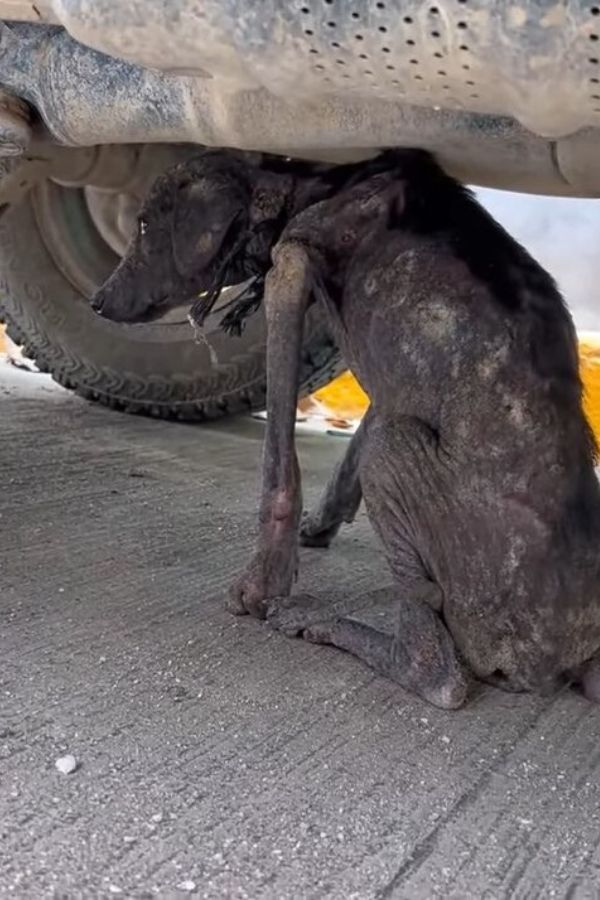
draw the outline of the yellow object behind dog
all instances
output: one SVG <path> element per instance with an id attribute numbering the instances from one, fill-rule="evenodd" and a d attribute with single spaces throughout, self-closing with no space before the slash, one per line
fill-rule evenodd
<path id="1" fill-rule="evenodd" d="M 599 443 L 600 443 L 600 332 L 583 332 L 578 335 L 579 343 L 580 368 L 584 388 L 584 409 Z M 349 371 L 344 373 L 327 386 L 312 395 L 326 410 L 332 419 L 346 420 L 350 422 L 360 419 L 368 407 L 369 399 Z M 0 324 L 0 353 L 6 353 L 9 349 L 4 339 L 4 326 Z"/>
<path id="2" fill-rule="evenodd" d="M 579 334 L 579 348 L 580 368 L 584 389 L 584 409 L 598 441 L 600 444 L 600 332 L 584 332 Z M 367 396 L 353 377 L 350 372 L 345 372 L 322 390 L 316 392 L 314 396 L 330 412 L 331 416 L 340 419 L 355 420 L 361 418 L 369 404 Z"/>
<path id="3" fill-rule="evenodd" d="M 581 375 L 584 387 L 584 408 L 589 422 L 600 445 L 600 333 L 580 333 L 579 338 L 579 354 Z"/>
<path id="4" fill-rule="evenodd" d="M 332 413 L 335 417 L 351 420 L 361 418 L 369 404 L 369 399 L 356 380 L 350 372 L 346 371 L 327 386 L 314 394 L 315 399 L 324 404 Z"/>

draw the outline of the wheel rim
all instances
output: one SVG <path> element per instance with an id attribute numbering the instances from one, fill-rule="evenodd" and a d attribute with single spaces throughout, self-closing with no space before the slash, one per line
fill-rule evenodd
<path id="1" fill-rule="evenodd" d="M 45 181 L 36 187 L 33 198 L 36 219 L 45 244 L 57 267 L 82 297 L 89 300 L 118 264 L 119 257 L 102 238 L 91 216 L 84 190 L 60 186 L 50 181 Z"/>

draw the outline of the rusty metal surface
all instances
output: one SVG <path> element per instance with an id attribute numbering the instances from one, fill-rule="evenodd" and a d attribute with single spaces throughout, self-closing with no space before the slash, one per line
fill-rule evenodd
<path id="1" fill-rule="evenodd" d="M 50 0 L 42 5 L 0 0 L 0 16 L 61 23 L 64 27 L 11 23 L 0 28 L 0 84 L 31 101 L 56 139 L 67 144 L 180 141 L 271 151 L 335 160 L 363 158 L 386 146 L 420 145 L 435 152 L 453 173 L 478 183 L 560 194 L 594 195 L 600 192 L 599 152 L 600 148 L 600 6 L 581 0 L 442 0 L 425 4 L 409 0 L 227 0 L 131 0 Z"/>
<path id="2" fill-rule="evenodd" d="M 219 78 L 239 90 L 262 86 L 280 97 L 309 100 L 322 95 L 384 100 L 514 117 L 536 134 L 557 137 L 600 123 L 600 90 L 596 87 L 599 65 L 600 8 L 587 0 L 432 0 L 428 3 L 411 0 L 241 0 L 174 0 L 168 3 L 151 0 L 134 0 L 125 4 L 117 0 L 52 0 L 40 14 L 61 23 L 76 40 L 116 57 L 159 70 Z"/>

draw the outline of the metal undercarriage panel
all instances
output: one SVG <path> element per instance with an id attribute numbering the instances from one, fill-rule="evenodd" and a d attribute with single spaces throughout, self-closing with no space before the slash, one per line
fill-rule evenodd
<path id="1" fill-rule="evenodd" d="M 32 102 L 55 137 L 67 144 L 184 141 L 336 159 L 361 158 L 389 145 L 419 145 L 434 151 L 455 174 L 472 181 L 529 190 L 596 195 L 600 190 L 600 5 L 582 0 L 431 0 L 227 0 L 48 0 L 36 3 L 0 0 L 0 17 L 34 21 L 38 24 L 5 24 L 1 30 L 0 84 Z"/>

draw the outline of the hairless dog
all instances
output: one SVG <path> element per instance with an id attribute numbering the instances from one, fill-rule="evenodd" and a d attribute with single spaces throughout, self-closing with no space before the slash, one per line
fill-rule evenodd
<path id="1" fill-rule="evenodd" d="M 271 215 L 254 265 L 262 280 L 267 321 L 267 417 L 258 541 L 254 556 L 229 593 L 232 610 L 266 618 L 279 630 L 350 651 L 378 671 L 437 706 L 454 709 L 465 701 L 471 675 L 509 690 L 551 692 L 568 683 L 580 684 L 589 699 L 600 700 L 600 489 L 594 472 L 595 444 L 582 410 L 575 334 L 572 322 L 553 280 L 477 203 L 471 193 L 444 173 L 426 152 L 396 150 L 371 169 L 368 164 L 326 188 L 305 190 L 302 202 L 287 203 L 285 214 Z M 369 395 L 372 404 L 316 509 L 302 518 L 301 488 L 294 433 L 303 319 L 312 302 L 323 303 L 347 363 Z M 383 543 L 393 577 L 397 614 L 395 634 L 387 635 L 357 621 L 324 599 L 291 595 L 298 560 L 298 533 L 306 545 L 328 545 L 342 523 L 353 518 L 363 496 L 371 523 Z M 222 242 L 195 232 L 201 268 L 213 268 L 212 279 L 223 283 L 224 273 L 214 274 Z M 130 302 L 113 287 L 112 305 Z M 274 172 L 271 187 L 288 175 Z"/>

